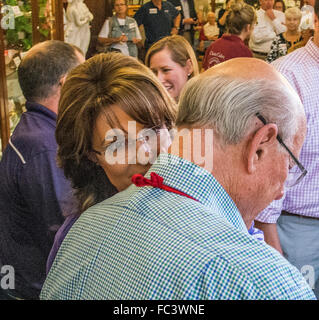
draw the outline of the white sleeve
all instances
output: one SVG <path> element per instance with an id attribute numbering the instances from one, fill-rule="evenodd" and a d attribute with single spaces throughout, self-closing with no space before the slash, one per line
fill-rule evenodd
<path id="1" fill-rule="evenodd" d="M 109 21 L 110 20 L 106 19 L 102 27 L 98 36 L 99 37 L 104 38 L 108 38 L 109 34 Z"/>
<path id="2" fill-rule="evenodd" d="M 277 35 L 286 31 L 286 26 L 282 23 L 285 23 L 285 16 L 280 11 L 273 21 L 272 20 L 273 26 Z"/>
<path id="3" fill-rule="evenodd" d="M 139 28 L 136 21 L 135 22 L 136 35 L 136 39 L 142 39 L 142 36 L 141 36 Z"/>
<path id="4" fill-rule="evenodd" d="M 274 31 L 270 31 L 268 27 L 264 25 L 259 25 L 257 24 L 254 28 L 252 33 L 251 35 L 251 39 L 255 44 L 266 42 L 275 38 L 276 37 L 276 33 Z"/>

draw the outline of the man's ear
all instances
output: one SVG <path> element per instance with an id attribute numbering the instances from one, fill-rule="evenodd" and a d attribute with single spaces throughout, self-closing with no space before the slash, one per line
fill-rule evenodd
<path id="1" fill-rule="evenodd" d="M 61 77 L 59 81 L 59 86 L 62 87 L 65 82 L 67 75 L 65 75 Z"/>
<path id="2" fill-rule="evenodd" d="M 263 161 L 265 157 L 269 155 L 272 147 L 273 147 L 274 143 L 277 143 L 277 139 L 278 129 L 276 124 L 265 124 L 262 128 L 257 130 L 250 141 L 248 145 L 247 152 L 247 169 L 249 173 L 254 173 L 258 165 Z"/>

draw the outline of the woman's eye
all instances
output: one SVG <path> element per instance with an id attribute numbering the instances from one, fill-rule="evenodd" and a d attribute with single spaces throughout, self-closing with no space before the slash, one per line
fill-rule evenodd
<path id="1" fill-rule="evenodd" d="M 125 145 L 125 139 L 124 141 L 120 140 L 118 140 L 110 144 L 107 148 L 107 149 L 109 152 L 113 152 L 121 150 Z"/>

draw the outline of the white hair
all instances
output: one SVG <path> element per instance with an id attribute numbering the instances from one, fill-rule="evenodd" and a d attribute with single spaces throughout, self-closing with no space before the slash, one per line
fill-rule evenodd
<path id="1" fill-rule="evenodd" d="M 218 75 L 204 76 L 200 75 L 188 81 L 181 94 L 180 98 L 176 125 L 199 126 L 211 126 L 221 138 L 225 144 L 236 144 L 240 142 L 251 129 L 256 118 L 256 114 L 259 113 L 266 119 L 267 123 L 275 123 L 283 140 L 291 140 L 297 131 L 300 119 L 304 114 L 303 106 L 299 98 L 287 81 L 276 82 L 265 79 L 250 80 L 238 79 L 224 75 Z"/>

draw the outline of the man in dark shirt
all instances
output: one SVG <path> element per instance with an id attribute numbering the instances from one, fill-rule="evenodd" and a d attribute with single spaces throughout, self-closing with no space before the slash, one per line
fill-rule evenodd
<path id="1" fill-rule="evenodd" d="M 193 46 L 194 40 L 194 26 L 197 22 L 197 14 L 195 10 L 194 0 L 168 0 L 169 2 L 173 4 L 176 9 L 180 12 L 181 16 L 180 28 L 179 33 L 181 35 Z"/>
<path id="2" fill-rule="evenodd" d="M 162 2 L 162 0 L 153 0 L 140 7 L 133 18 L 137 21 L 138 26 L 144 26 L 146 40 L 144 45 L 146 52 L 152 44 L 162 38 L 166 36 L 177 34 L 179 30 L 180 26 L 180 22 L 181 16 L 179 12 L 170 2 L 166 1 Z"/>
<path id="3" fill-rule="evenodd" d="M 7 147 L 4 151 L 0 164 L 0 268 L 5 265 L 12 266 L 14 270 L 14 287 L 2 288 L 2 295 L 13 298 L 24 299 L 37 299 L 44 281 L 46 272 L 46 261 L 57 230 L 64 220 L 63 216 L 76 209 L 71 187 L 56 163 L 57 144 L 55 138 L 56 118 L 61 87 L 68 72 L 75 66 L 84 61 L 84 57 L 77 48 L 61 41 L 44 41 L 33 47 L 23 59 L 18 69 L 19 82 L 23 93 L 27 101 L 26 106 L 27 111 L 22 115 L 19 123 L 14 131 Z"/>

